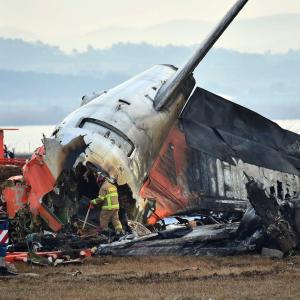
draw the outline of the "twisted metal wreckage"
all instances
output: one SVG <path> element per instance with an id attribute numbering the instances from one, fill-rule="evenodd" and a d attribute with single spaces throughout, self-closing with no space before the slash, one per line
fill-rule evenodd
<path id="1" fill-rule="evenodd" d="M 63 232 L 74 224 L 74 217 L 86 214 L 86 203 L 81 198 L 97 196 L 97 187 L 91 177 L 89 181 L 83 180 L 83 174 L 104 170 L 117 179 L 121 203 L 130 218 L 147 225 L 160 224 L 168 230 L 149 234 L 145 236 L 99 246 L 98 254 L 134 255 L 151 254 L 203 254 L 211 253 L 230 254 L 253 250 L 268 246 L 281 249 L 284 254 L 297 247 L 300 230 L 298 195 L 300 190 L 299 171 L 300 166 L 299 135 L 282 129 L 276 124 L 254 112 L 197 87 L 192 73 L 218 39 L 248 1 L 238 0 L 208 37 L 203 42 L 193 56 L 179 69 L 171 65 L 157 65 L 114 88 L 89 97 L 83 97 L 81 107 L 69 115 L 55 129 L 51 138 L 44 138 L 42 147 L 38 148 L 23 168 L 23 176 L 11 177 L 2 193 L 13 228 L 14 239 L 19 240 L 29 233 L 49 228 L 54 232 Z M 200 225 L 193 230 L 188 226 L 177 224 L 170 229 L 162 219 L 176 215 L 176 223 L 185 223 L 194 215 L 194 224 Z"/>

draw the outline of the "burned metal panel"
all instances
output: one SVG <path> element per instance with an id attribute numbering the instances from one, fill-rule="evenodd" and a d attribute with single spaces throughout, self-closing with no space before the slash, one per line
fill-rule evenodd
<path id="1" fill-rule="evenodd" d="M 245 172 L 254 178 L 258 178 L 270 189 L 274 186 L 275 194 L 280 198 L 278 186 L 280 186 L 283 195 L 293 195 L 300 190 L 300 180 L 299 176 L 265 168 L 259 166 L 246 163 L 237 158 L 232 158 L 233 164 L 223 161 L 208 154 L 191 148 L 187 147 L 188 151 L 186 172 L 188 189 L 191 193 L 196 192 L 201 196 L 201 201 L 198 201 L 198 209 L 211 209 L 225 211 L 238 209 L 238 210 L 246 208 L 248 202 L 247 195 L 247 191 L 245 185 L 247 181 L 243 172 Z M 195 176 L 196 173 L 200 175 Z"/>
<path id="2" fill-rule="evenodd" d="M 145 211 L 145 215 L 148 215 L 148 220 L 142 220 L 151 224 L 163 217 L 168 216 L 177 211 L 183 210 L 188 204 L 188 199 L 199 199 L 197 191 L 192 196 L 188 190 L 187 177 L 187 172 L 189 172 L 186 167 L 187 159 L 185 138 L 183 132 L 181 131 L 175 126 L 171 131 L 164 143 L 162 148 L 151 169 L 147 180 L 144 184 L 140 192 L 142 198 L 154 201 L 155 205 L 155 213 Z M 174 159 L 174 163 L 170 164 L 166 157 L 170 156 L 170 147 L 172 151 L 172 156 Z M 145 207 L 141 207 L 141 209 L 147 210 L 146 204 Z M 168 168 L 165 166 L 167 161 Z M 176 176 L 176 180 L 174 180 L 174 176 Z"/>
<path id="3" fill-rule="evenodd" d="M 207 154 L 202 152 L 196 151 L 190 151 L 189 149 L 189 153 L 187 157 L 188 164 L 193 167 L 187 169 L 187 175 L 189 186 L 189 188 L 199 193 L 207 193 L 209 190 L 209 179 L 207 165 L 206 161 L 207 159 Z"/>
<path id="4" fill-rule="evenodd" d="M 235 245 L 233 246 L 228 242 L 235 237 L 238 226 L 238 223 L 233 223 L 231 224 L 222 224 L 201 226 L 197 227 L 193 230 L 188 230 L 185 228 L 178 228 L 174 230 L 168 230 L 144 236 L 128 241 L 119 241 L 109 244 L 100 244 L 96 255 L 111 255 L 132 256 L 155 255 L 222 255 L 230 255 L 238 253 L 244 253 L 250 250 L 243 246 Z"/>
<path id="5" fill-rule="evenodd" d="M 247 181 L 245 173 L 261 181 L 280 198 L 279 192 L 283 195 L 290 194 L 292 195 L 300 191 L 300 182 L 297 166 L 299 159 L 296 145 L 300 136 L 291 132 L 284 130 L 274 123 L 249 110 L 204 90 L 197 88 L 178 121 L 174 126 L 165 142 L 158 157 L 153 165 L 148 179 L 141 192 L 142 197 L 154 200 L 156 204 L 155 217 L 152 213 L 150 220 L 154 221 L 161 217 L 177 213 L 199 210 L 230 211 L 236 211 L 245 210 L 249 204 L 245 185 Z M 290 154 L 293 147 L 294 157 Z M 170 153 L 170 145 L 172 145 L 172 150 Z"/>
<path id="6" fill-rule="evenodd" d="M 232 157 L 239 158 L 245 162 L 254 165 L 291 174 L 299 175 L 300 163 L 300 154 L 299 147 L 300 135 L 283 129 L 275 123 L 250 110 L 236 104 L 198 87 L 191 97 L 181 116 L 181 120 L 186 137 L 187 143 L 190 147 L 199 151 L 207 153 L 223 161 L 232 162 Z"/>
<path id="7" fill-rule="evenodd" d="M 159 162 L 159 166 L 158 166 L 164 176 L 169 177 L 169 178 L 173 185 L 177 185 L 177 179 L 175 166 L 174 151 L 174 146 L 171 142 L 167 147 L 167 151 L 161 156 L 161 160 Z"/>
<path id="8" fill-rule="evenodd" d="M 278 190 L 277 186 L 280 184 L 284 195 L 288 192 L 292 195 L 300 190 L 300 181 L 299 177 L 295 175 L 272 170 L 245 163 L 240 159 L 232 158 L 232 164 L 214 157 L 206 153 L 193 149 L 186 144 L 185 137 L 182 131 L 176 125 L 171 132 L 164 145 L 159 156 L 151 169 L 149 177 L 142 189 L 141 194 L 143 198 L 150 199 L 155 201 L 155 215 L 152 214 L 149 220 L 151 224 L 163 217 L 177 213 L 183 213 L 200 210 L 227 211 L 242 211 L 246 209 L 248 205 L 247 191 L 245 185 L 247 181 L 244 172 L 253 177 L 259 179 L 270 189 L 273 187 L 277 196 Z M 174 165 L 167 164 L 170 172 L 166 173 L 165 157 L 169 151 L 169 144 L 173 145 L 174 159 Z M 170 174 L 176 174 L 177 180 L 175 182 Z"/>

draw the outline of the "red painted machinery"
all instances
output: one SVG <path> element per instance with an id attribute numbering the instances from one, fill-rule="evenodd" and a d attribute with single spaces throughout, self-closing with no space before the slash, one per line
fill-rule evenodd
<path id="1" fill-rule="evenodd" d="M 13 165 L 21 167 L 24 165 L 26 160 L 24 159 L 17 159 L 13 157 L 9 157 L 6 147 L 4 143 L 4 131 L 14 131 L 19 129 L 13 128 L 0 128 L 0 165 Z"/>
<path id="2" fill-rule="evenodd" d="M 7 212 L 10 219 L 18 218 L 18 213 L 23 211 L 25 214 L 29 213 L 34 218 L 38 216 L 42 218 L 53 231 L 59 231 L 62 227 L 62 223 L 42 202 L 43 196 L 53 190 L 55 183 L 55 179 L 44 160 L 45 150 L 43 146 L 35 151 L 30 160 L 29 159 L 23 167 L 23 176 L 14 176 L 9 178 L 7 185 L 3 191 L 2 195 L 7 207 Z"/>

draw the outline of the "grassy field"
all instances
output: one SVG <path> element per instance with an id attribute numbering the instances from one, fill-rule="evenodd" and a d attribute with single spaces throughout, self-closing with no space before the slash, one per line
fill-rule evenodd
<path id="1" fill-rule="evenodd" d="M 94 258 L 89 258 L 81 266 L 39 267 L 32 267 L 24 264 L 16 265 L 21 273 L 32 273 L 21 275 L 15 278 L 0 278 L 0 299 L 134 299 L 300 299 L 300 256 L 281 260 L 274 260 L 257 256 L 242 256 L 240 257 L 146 257 L 114 258 L 110 257 Z"/>

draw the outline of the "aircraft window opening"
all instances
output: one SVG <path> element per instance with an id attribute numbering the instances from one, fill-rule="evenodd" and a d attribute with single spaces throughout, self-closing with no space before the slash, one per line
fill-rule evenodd
<path id="1" fill-rule="evenodd" d="M 119 102 L 124 104 L 131 105 L 131 103 L 125 100 L 121 99 L 119 99 Z"/>
<path id="2" fill-rule="evenodd" d="M 278 181 L 277 182 L 277 197 L 282 200 L 283 200 L 283 191 L 282 182 Z"/>
<path id="3" fill-rule="evenodd" d="M 51 136 L 55 136 L 55 138 L 57 134 L 61 128 L 59 127 L 55 129 L 51 135 Z"/>
<path id="4" fill-rule="evenodd" d="M 104 137 L 105 138 L 109 138 L 112 144 L 116 145 L 119 148 L 126 153 L 126 154 L 129 158 L 134 150 L 134 145 L 133 143 L 123 132 L 109 124 L 105 122 L 95 119 L 90 118 L 86 118 L 82 120 L 78 126 L 80 128 L 82 128 L 98 134 Z"/>

